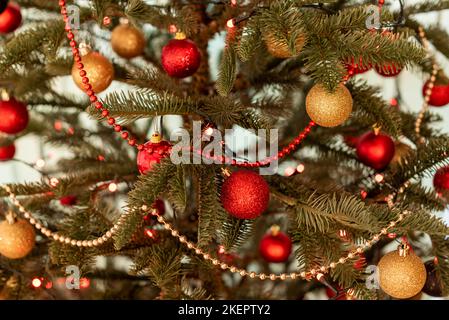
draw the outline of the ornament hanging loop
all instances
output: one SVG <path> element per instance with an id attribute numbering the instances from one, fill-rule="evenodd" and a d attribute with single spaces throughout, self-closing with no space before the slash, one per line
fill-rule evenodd
<path id="1" fill-rule="evenodd" d="M 382 128 L 380 124 L 376 123 L 372 126 L 375 136 L 376 134 L 376 136 L 380 134 Z"/>

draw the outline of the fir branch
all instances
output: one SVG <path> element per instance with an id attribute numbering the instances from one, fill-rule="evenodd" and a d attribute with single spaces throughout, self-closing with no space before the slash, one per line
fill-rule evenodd
<path id="1" fill-rule="evenodd" d="M 218 93 L 222 96 L 227 96 L 231 91 L 233 89 L 235 80 L 237 75 L 237 71 L 236 52 L 233 44 L 228 44 L 225 48 L 222 55 L 222 59 L 220 65 L 220 69 L 216 83 L 216 88 Z"/>

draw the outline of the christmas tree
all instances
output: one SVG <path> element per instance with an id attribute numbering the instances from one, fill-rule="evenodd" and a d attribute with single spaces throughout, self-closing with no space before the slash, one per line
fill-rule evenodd
<path id="1" fill-rule="evenodd" d="M 5 299 L 306 299 L 417 299 L 449 295 L 449 228 L 439 214 L 446 208 L 449 195 L 449 136 L 437 127 L 443 118 L 433 111 L 449 103 L 449 81 L 441 65 L 449 56 L 449 33 L 438 25 L 422 25 L 416 15 L 449 9 L 449 1 L 428 0 L 406 5 L 403 1 L 297 0 L 168 0 L 164 1 L 124 0 L 18 0 L 0 2 L 0 45 L 0 160 L 32 168 L 40 178 L 5 182 L 0 185 L 0 298 Z M 392 85 L 401 77 L 419 76 L 423 89 L 418 113 L 407 108 L 399 91 L 391 102 L 365 78 L 368 73 Z M 17 142 L 34 135 L 41 147 L 54 153 L 51 159 L 44 154 L 37 161 L 15 157 Z M 422 182 L 432 176 L 434 188 Z"/>

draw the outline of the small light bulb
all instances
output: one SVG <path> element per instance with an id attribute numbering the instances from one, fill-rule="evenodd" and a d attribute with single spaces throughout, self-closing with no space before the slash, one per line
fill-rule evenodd
<path id="1" fill-rule="evenodd" d="M 52 282 L 50 281 L 49 281 L 45 284 L 45 288 L 47 289 L 51 289 L 53 286 Z"/>
<path id="2" fill-rule="evenodd" d="M 294 169 L 296 168 L 291 167 L 287 167 L 284 172 L 285 177 L 286 176 L 290 176 L 294 174 L 296 170 Z"/>
<path id="3" fill-rule="evenodd" d="M 296 171 L 299 173 L 300 173 L 304 172 L 305 168 L 304 164 L 300 164 L 296 167 Z"/>
<path id="4" fill-rule="evenodd" d="M 108 189 L 112 194 L 112 192 L 116 192 L 118 188 L 117 184 L 115 183 L 110 183 L 108 187 Z"/>
<path id="5" fill-rule="evenodd" d="M 86 278 L 85 279 L 84 277 L 80 279 L 80 287 L 84 289 L 87 288 L 91 287 L 90 286 L 90 279 Z"/>
<path id="6" fill-rule="evenodd" d="M 211 136 L 213 134 L 214 130 L 212 127 L 208 127 L 205 131 L 204 129 L 204 134 L 208 136 Z"/>
<path id="7" fill-rule="evenodd" d="M 59 180 L 56 178 L 51 178 L 50 180 L 50 184 L 52 187 L 56 187 L 59 183 Z"/>
<path id="8" fill-rule="evenodd" d="M 41 287 L 42 283 L 41 279 L 37 278 L 34 278 L 32 281 L 32 286 L 36 288 L 37 288 Z"/>
<path id="9" fill-rule="evenodd" d="M 234 19 L 229 19 L 228 21 L 227 19 L 226 26 L 229 28 L 233 28 L 235 27 L 235 23 Z"/>
<path id="10" fill-rule="evenodd" d="M 218 249 L 218 253 L 220 254 L 224 254 L 225 253 L 225 249 L 223 245 L 220 245 Z"/>
<path id="11" fill-rule="evenodd" d="M 43 168 L 45 165 L 45 161 L 42 159 L 38 159 L 35 164 L 36 167 L 39 168 Z"/>
<path id="12" fill-rule="evenodd" d="M 383 174 L 379 174 L 379 173 L 375 175 L 374 180 L 378 183 L 379 183 L 383 182 L 384 178 L 384 175 Z"/>

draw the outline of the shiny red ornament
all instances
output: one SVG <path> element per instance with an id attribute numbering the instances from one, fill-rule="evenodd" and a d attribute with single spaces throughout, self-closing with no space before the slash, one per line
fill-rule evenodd
<path id="1" fill-rule="evenodd" d="M 29 118 L 27 107 L 23 103 L 19 102 L 14 99 L 9 99 L 11 100 L 0 101 L 0 132 L 11 134 L 16 134 L 20 132 L 26 128 L 28 124 Z"/>
<path id="2" fill-rule="evenodd" d="M 375 69 L 378 74 L 385 77 L 394 77 L 398 75 L 402 70 L 403 69 L 392 64 L 385 64 L 387 65 L 380 66 L 376 66 Z"/>
<path id="3" fill-rule="evenodd" d="M 162 48 L 162 66 L 169 76 L 177 78 L 184 78 L 193 75 L 199 68 L 201 60 L 201 54 L 196 45 L 193 41 L 186 39 L 172 39 Z"/>
<path id="4" fill-rule="evenodd" d="M 15 149 L 16 151 L 14 144 L 10 144 L 10 145 L 0 147 L 0 161 L 12 160 L 15 154 Z"/>
<path id="5" fill-rule="evenodd" d="M 435 84 L 433 88 L 429 97 L 429 105 L 437 107 L 443 106 L 449 103 L 449 84 L 447 85 L 439 85 Z M 429 81 L 427 81 L 423 87 L 422 92 L 423 90 L 423 94 L 424 98 L 426 96 L 426 92 L 428 88 Z"/>
<path id="6" fill-rule="evenodd" d="M 269 203 L 270 191 L 267 183 L 258 173 L 247 170 L 240 170 L 232 173 L 223 183 L 221 193 L 221 201 L 224 208 L 230 215 L 240 219 L 254 219 L 261 215 L 267 208 Z"/>
<path id="7" fill-rule="evenodd" d="M 20 25 L 22 21 L 22 16 L 20 11 L 20 7 L 17 4 L 13 3 L 8 3 L 6 7 L 2 13 L 0 13 L 0 34 L 4 34 L 12 32 L 16 30 Z"/>
<path id="8" fill-rule="evenodd" d="M 278 263 L 287 261 L 291 253 L 292 249 L 292 242 L 289 236 L 284 233 L 279 231 L 277 228 L 273 228 L 271 232 L 263 237 L 259 245 L 259 251 L 261 255 L 267 262 L 274 263 Z"/>
<path id="9" fill-rule="evenodd" d="M 61 205 L 66 206 L 72 206 L 76 204 L 77 202 L 77 197 L 73 195 L 66 195 L 68 196 L 61 197 L 59 200 Z"/>
<path id="10" fill-rule="evenodd" d="M 162 140 L 160 133 L 155 133 L 150 140 L 143 145 L 143 149 L 138 152 L 137 159 L 137 165 L 140 173 L 144 174 L 148 172 L 152 169 L 154 165 L 160 163 L 162 159 L 169 156 L 172 145 L 167 141 Z"/>
<path id="11" fill-rule="evenodd" d="M 374 132 L 368 132 L 360 138 L 359 142 L 357 145 L 356 152 L 359 160 L 366 165 L 376 170 L 382 170 L 387 167 L 394 156 L 395 152 L 395 144 L 393 140 L 387 135 L 380 133 L 376 135 Z"/>
<path id="12" fill-rule="evenodd" d="M 436 172 L 433 180 L 433 184 L 437 192 L 441 193 L 445 196 L 449 195 L 449 166 L 445 166 L 437 170 L 437 172 Z"/>

